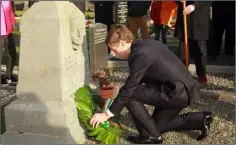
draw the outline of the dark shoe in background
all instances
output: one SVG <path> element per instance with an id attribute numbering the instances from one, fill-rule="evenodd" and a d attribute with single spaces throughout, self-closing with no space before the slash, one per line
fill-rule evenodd
<path id="1" fill-rule="evenodd" d="M 198 78 L 198 82 L 202 84 L 206 84 L 207 82 L 207 77 L 205 76 L 199 76 Z"/>
<path id="2" fill-rule="evenodd" d="M 14 82 L 15 83 L 19 82 L 18 81 L 18 80 L 17 76 L 12 75 L 11 78 L 6 77 L 6 75 L 1 75 L 1 84 L 6 85 L 8 85 Z"/>
<path id="3" fill-rule="evenodd" d="M 14 75 L 11 76 L 11 81 L 14 82 L 18 82 L 18 77 Z"/>
<path id="4" fill-rule="evenodd" d="M 1 84 L 6 85 L 10 84 L 11 83 L 11 79 L 6 77 L 3 75 L 1 77 Z"/>

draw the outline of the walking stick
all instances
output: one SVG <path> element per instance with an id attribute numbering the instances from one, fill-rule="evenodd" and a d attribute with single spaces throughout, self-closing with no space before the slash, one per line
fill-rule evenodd
<path id="1" fill-rule="evenodd" d="M 187 26 L 187 18 L 185 13 L 183 16 L 184 31 L 184 43 L 185 57 L 185 64 L 187 68 L 189 64 L 189 48 L 187 47 L 189 47 L 188 43 L 188 39 Z M 186 7 L 186 1 L 184 1 L 183 4 L 183 9 L 187 8 Z"/>

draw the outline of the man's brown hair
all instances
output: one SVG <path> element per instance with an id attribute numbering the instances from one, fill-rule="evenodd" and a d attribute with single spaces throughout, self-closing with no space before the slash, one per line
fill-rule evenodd
<path id="1" fill-rule="evenodd" d="M 107 35 L 105 42 L 108 46 L 109 43 L 109 45 L 116 46 L 119 44 L 120 40 L 124 41 L 128 43 L 132 42 L 134 39 L 134 37 L 130 30 L 124 25 L 118 24 L 116 25 L 112 25 Z"/>

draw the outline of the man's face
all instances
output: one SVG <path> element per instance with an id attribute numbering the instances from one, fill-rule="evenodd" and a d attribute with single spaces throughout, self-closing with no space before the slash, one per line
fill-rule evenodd
<path id="1" fill-rule="evenodd" d="M 119 44 L 117 45 L 112 46 L 108 44 L 109 48 L 116 54 L 114 55 L 117 55 L 122 58 L 125 59 L 127 59 L 130 53 L 130 51 L 131 43 L 127 43 L 127 42 L 121 40 Z"/>

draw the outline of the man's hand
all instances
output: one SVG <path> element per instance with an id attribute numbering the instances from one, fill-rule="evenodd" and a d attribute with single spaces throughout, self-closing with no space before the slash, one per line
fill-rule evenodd
<path id="1" fill-rule="evenodd" d="M 183 11 L 183 15 L 188 15 L 194 11 L 195 10 L 195 6 L 196 5 L 192 4 L 187 6 L 186 7 Z"/>
<path id="2" fill-rule="evenodd" d="M 97 128 L 101 122 L 106 121 L 110 118 L 108 114 L 106 113 L 97 113 L 95 114 L 94 114 L 92 118 L 90 120 L 90 124 L 91 124 L 93 128 Z"/>

